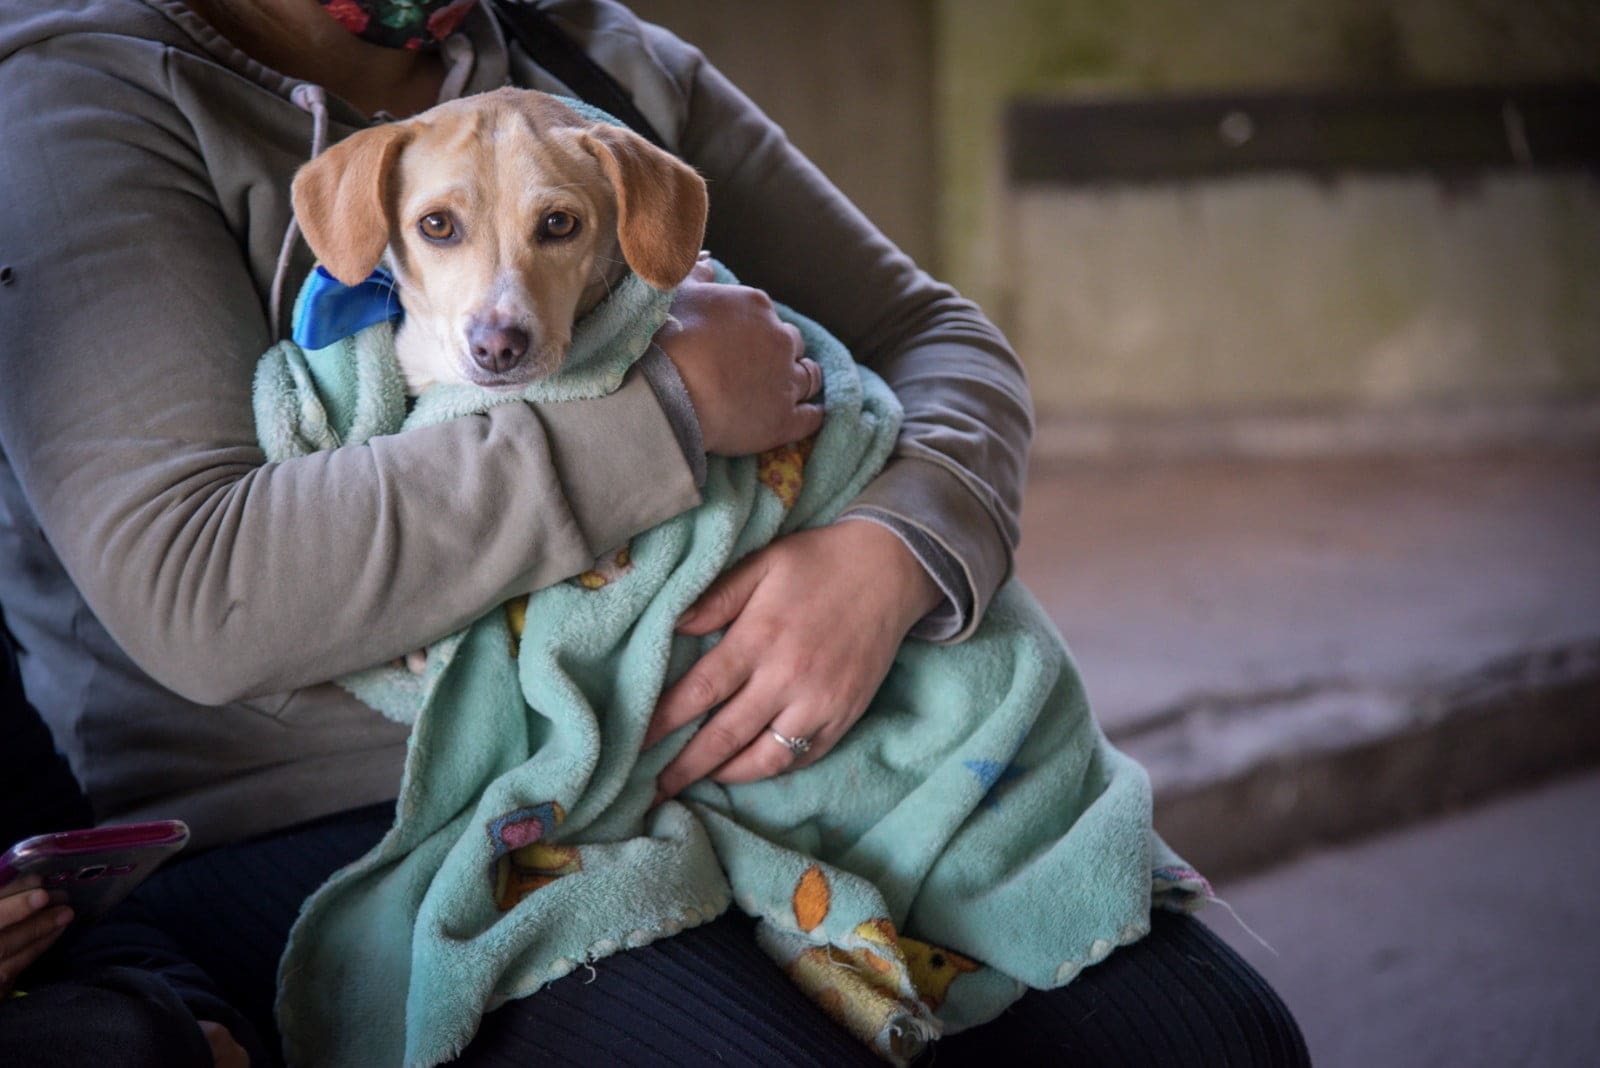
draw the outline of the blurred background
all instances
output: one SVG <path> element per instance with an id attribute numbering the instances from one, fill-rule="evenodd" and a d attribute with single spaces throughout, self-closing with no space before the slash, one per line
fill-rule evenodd
<path id="1" fill-rule="evenodd" d="M 1600 3 L 1595 0 L 765 0 L 635 0 L 635 9 L 701 47 L 904 249 L 986 307 L 1024 357 L 1040 414 L 1018 570 L 1068 638 L 1108 734 L 1151 769 L 1160 828 L 1272 949 L 1216 908 L 1207 918 L 1285 994 L 1322 1065 L 1590 1064 L 1600 1040 L 1592 994 L 1600 941 L 1587 908 L 1600 868 L 1600 354 Z"/>

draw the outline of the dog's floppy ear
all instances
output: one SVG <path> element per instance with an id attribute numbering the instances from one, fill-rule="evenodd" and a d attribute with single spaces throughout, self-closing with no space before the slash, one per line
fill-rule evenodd
<path id="1" fill-rule="evenodd" d="M 389 227 L 386 209 L 395 162 L 410 133 L 403 124 L 386 124 L 353 134 L 300 168 L 292 183 L 292 202 L 296 217 L 309 245 L 325 268 L 344 284 L 354 286 L 365 280 L 378 264 L 389 241 Z"/>
<path id="2" fill-rule="evenodd" d="M 631 131 L 611 126 L 596 126 L 581 137 L 584 147 L 595 156 L 614 189 L 617 198 L 618 236 L 622 252 L 630 268 L 652 286 L 665 290 L 678 286 L 693 268 L 704 238 L 708 202 L 705 181 L 689 166 Z"/>

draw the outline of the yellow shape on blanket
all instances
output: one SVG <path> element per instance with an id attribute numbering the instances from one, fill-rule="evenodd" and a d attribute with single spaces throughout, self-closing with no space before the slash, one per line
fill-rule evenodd
<path id="1" fill-rule="evenodd" d="M 537 842 L 513 851 L 510 855 L 518 867 L 548 875 L 553 878 L 582 870 L 581 856 L 576 846 L 555 845 Z"/>
<path id="2" fill-rule="evenodd" d="M 877 1035 L 887 1017 L 902 1010 L 894 977 L 894 969 L 875 954 L 865 950 L 846 951 L 833 946 L 819 946 L 802 951 L 788 966 L 789 977 L 838 1022 L 858 1034 Z"/>
<path id="3" fill-rule="evenodd" d="M 576 577 L 577 584 L 591 591 L 600 589 L 622 577 L 631 570 L 631 553 L 629 545 L 624 545 L 621 549 L 617 550 L 610 559 L 602 558 L 596 562 L 595 568 L 584 572 Z"/>
<path id="4" fill-rule="evenodd" d="M 864 1042 L 875 1045 L 892 1021 L 905 1015 L 908 1008 L 900 997 L 900 977 L 896 967 L 873 951 L 863 948 L 847 952 L 835 946 L 819 946 L 803 950 L 785 969 L 791 980 L 835 1021 Z M 898 1048 L 903 1039 L 899 1028 L 887 1032 L 898 1056 L 914 1052 Z"/>
<path id="5" fill-rule="evenodd" d="M 831 905 L 831 888 L 826 877 L 818 865 L 811 865 L 798 881 L 792 901 L 797 924 L 802 931 L 810 932 L 822 923 Z"/>
<path id="6" fill-rule="evenodd" d="M 900 949 L 907 962 L 914 984 L 920 997 L 930 1010 L 936 1011 L 946 998 L 950 985 L 961 975 L 976 971 L 979 967 L 978 962 L 943 948 L 901 935 L 898 940 Z"/>
<path id="7" fill-rule="evenodd" d="M 898 951 L 898 934 L 892 921 L 886 918 L 880 918 L 860 923 L 855 929 L 855 934 L 866 941 Z"/>
<path id="8" fill-rule="evenodd" d="M 799 442 L 787 444 L 760 454 L 758 458 L 759 480 L 776 494 L 786 510 L 794 507 L 804 486 L 804 466 L 814 448 L 815 435 Z"/>
<path id="9" fill-rule="evenodd" d="M 503 607 L 508 628 L 510 633 L 509 643 L 511 656 L 514 660 L 519 656 L 520 640 L 525 630 L 527 609 L 529 601 L 528 594 L 508 600 Z"/>
<path id="10" fill-rule="evenodd" d="M 507 911 L 529 894 L 544 887 L 559 878 L 582 870 L 581 856 L 578 847 L 552 845 L 536 842 L 500 857 L 496 863 L 496 903 L 502 911 Z"/>
<path id="11" fill-rule="evenodd" d="M 884 953 L 864 948 L 854 950 L 854 957 L 860 963 L 885 975 L 891 974 L 898 968 L 908 967 L 899 945 L 898 936 L 893 924 L 888 918 L 880 918 L 860 923 L 853 932 L 865 941 L 882 948 Z"/>

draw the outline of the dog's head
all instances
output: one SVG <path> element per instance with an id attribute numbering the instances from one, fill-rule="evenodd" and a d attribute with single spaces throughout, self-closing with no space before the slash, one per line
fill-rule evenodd
<path id="1" fill-rule="evenodd" d="M 359 283 L 384 261 L 397 279 L 407 318 L 395 341 L 402 369 L 413 394 L 435 383 L 464 381 L 491 388 L 515 389 L 558 369 L 567 355 L 573 322 L 601 300 L 626 266 L 656 288 L 671 289 L 688 276 L 703 240 L 707 205 L 705 183 L 690 167 L 628 130 L 591 122 L 545 93 L 506 89 L 441 105 L 411 119 L 360 131 L 301 168 L 292 185 L 294 211 L 310 246 L 329 272 L 349 286 Z"/>

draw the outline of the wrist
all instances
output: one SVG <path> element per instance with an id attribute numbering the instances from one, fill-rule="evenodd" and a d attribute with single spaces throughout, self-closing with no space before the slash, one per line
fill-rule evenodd
<path id="1" fill-rule="evenodd" d="M 874 583 L 893 594 L 891 604 L 895 607 L 897 620 L 902 630 L 907 630 L 937 607 L 944 598 L 944 593 L 917 555 L 892 529 L 865 518 L 835 524 L 856 536 L 862 556 L 873 560 Z"/>

